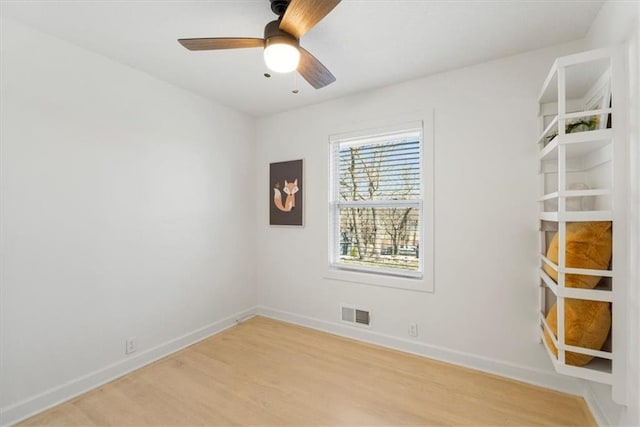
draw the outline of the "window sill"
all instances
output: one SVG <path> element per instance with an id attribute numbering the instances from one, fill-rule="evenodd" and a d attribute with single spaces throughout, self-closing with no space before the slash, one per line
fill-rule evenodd
<path id="1" fill-rule="evenodd" d="M 383 287 L 406 290 L 429 293 L 433 292 L 433 283 L 426 276 L 416 277 L 405 277 L 376 273 L 372 273 L 352 270 L 344 268 L 328 267 L 322 277 L 329 280 L 334 280 Z"/>

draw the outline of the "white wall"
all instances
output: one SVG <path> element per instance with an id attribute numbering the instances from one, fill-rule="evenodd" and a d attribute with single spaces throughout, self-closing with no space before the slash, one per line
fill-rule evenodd
<path id="1" fill-rule="evenodd" d="M 255 306 L 256 298 L 252 266 L 254 119 L 212 103 L 105 58 L 11 22 L 3 21 L 1 37 L 1 85 L 2 249 L 0 356 L 0 424 L 5 424 L 85 389 L 233 323 L 233 317 Z M 133 356 L 124 357 L 125 338 L 136 335 L 139 348 Z"/>
<path id="2" fill-rule="evenodd" d="M 629 161 L 627 165 L 630 175 L 629 188 L 630 192 L 629 219 L 629 260 L 630 264 L 628 305 L 627 309 L 628 331 L 627 338 L 628 348 L 626 374 L 628 381 L 627 387 L 628 405 L 616 405 L 611 398 L 611 387 L 595 383 L 586 383 L 588 400 L 592 406 L 602 417 L 602 422 L 611 425 L 626 425 L 635 426 L 640 425 L 640 293 L 638 287 L 640 280 L 640 141 L 639 133 L 640 111 L 640 27 L 640 1 L 610 1 L 605 3 L 593 23 L 586 37 L 587 48 L 596 48 L 620 45 L 624 45 L 628 58 L 629 115 L 627 119 L 630 126 L 629 133 Z"/>
<path id="3" fill-rule="evenodd" d="M 631 169 L 631 207 L 630 218 L 632 226 L 630 235 L 635 237 L 631 239 L 631 246 L 630 257 L 632 265 L 630 276 L 631 291 L 629 308 L 631 313 L 629 317 L 630 325 L 629 339 L 631 344 L 629 355 L 630 364 L 629 371 L 629 376 L 633 379 L 630 383 L 629 396 L 629 421 L 640 426 L 640 1 L 636 5 L 636 22 L 635 35 L 631 40 L 629 45 L 630 63 L 630 92 L 631 96 L 630 103 L 630 117 L 631 129 L 630 136 L 631 154 L 630 158 L 633 165 Z"/>
<path id="4" fill-rule="evenodd" d="M 581 42 L 530 53 L 407 82 L 258 120 L 256 155 L 256 217 L 257 228 L 259 300 L 264 314 L 344 334 L 578 393 L 574 380 L 556 375 L 536 335 L 537 288 L 536 284 L 537 238 L 537 94 L 552 62 L 558 56 L 583 50 Z M 417 114 L 426 116 L 435 108 L 435 293 L 423 293 L 323 279 L 327 263 L 328 136 L 335 131 L 414 120 Z M 269 227 L 268 222 L 268 168 L 269 162 L 305 158 L 306 194 L 305 227 L 301 229 Z M 341 302 L 372 309 L 372 325 L 370 331 L 346 326 L 337 321 Z M 419 338 L 411 341 L 406 330 L 411 322 L 418 322 Z"/>
<path id="5" fill-rule="evenodd" d="M 638 1 L 636 15 L 637 19 L 635 34 L 629 46 L 630 58 L 631 107 L 630 122 L 632 126 L 630 135 L 631 153 L 631 161 L 634 165 L 631 169 L 631 207 L 630 218 L 632 226 L 630 235 L 635 237 L 631 239 L 631 248 L 630 257 L 632 265 L 630 276 L 631 291 L 629 308 L 631 313 L 629 319 L 631 327 L 629 337 L 631 345 L 629 356 L 630 363 L 629 376 L 634 379 L 631 383 L 629 391 L 630 421 L 640 425 L 640 3 Z"/>

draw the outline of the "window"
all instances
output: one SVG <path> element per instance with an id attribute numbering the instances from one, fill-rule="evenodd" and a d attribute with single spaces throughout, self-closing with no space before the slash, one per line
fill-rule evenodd
<path id="1" fill-rule="evenodd" d="M 421 278 L 423 270 L 423 230 L 422 123 L 416 123 L 391 130 L 373 132 L 356 136 L 331 136 L 330 212 L 331 234 L 330 265 L 335 268 Z"/>

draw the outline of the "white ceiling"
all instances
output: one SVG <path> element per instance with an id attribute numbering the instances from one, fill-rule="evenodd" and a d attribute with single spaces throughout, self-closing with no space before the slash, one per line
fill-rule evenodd
<path id="1" fill-rule="evenodd" d="M 449 1 L 407 0 L 344 0 L 322 21 L 301 39 L 301 44 L 329 68 L 338 80 L 331 85 L 317 91 L 294 73 L 264 78 L 265 69 L 261 49 L 251 49 L 199 52 L 188 51 L 177 43 L 178 38 L 205 37 L 262 37 L 264 25 L 276 16 L 270 11 L 269 0 L 131 1 L 2 1 L 0 13 L 57 37 L 106 56 L 198 94 L 255 116 L 266 115 L 418 77 L 582 38 L 601 7 L 604 1 L 557 0 Z M 297 95 L 290 91 L 295 88 L 301 89 Z"/>

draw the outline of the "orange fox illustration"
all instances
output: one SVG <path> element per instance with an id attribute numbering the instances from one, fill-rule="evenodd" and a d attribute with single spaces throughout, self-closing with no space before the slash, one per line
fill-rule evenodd
<path id="1" fill-rule="evenodd" d="M 283 190 L 287 195 L 284 206 L 282 202 L 282 196 L 279 187 L 278 183 L 274 189 L 274 204 L 280 211 L 289 212 L 295 207 L 295 195 L 299 190 L 296 179 L 294 182 L 290 183 L 285 180 Z"/>

